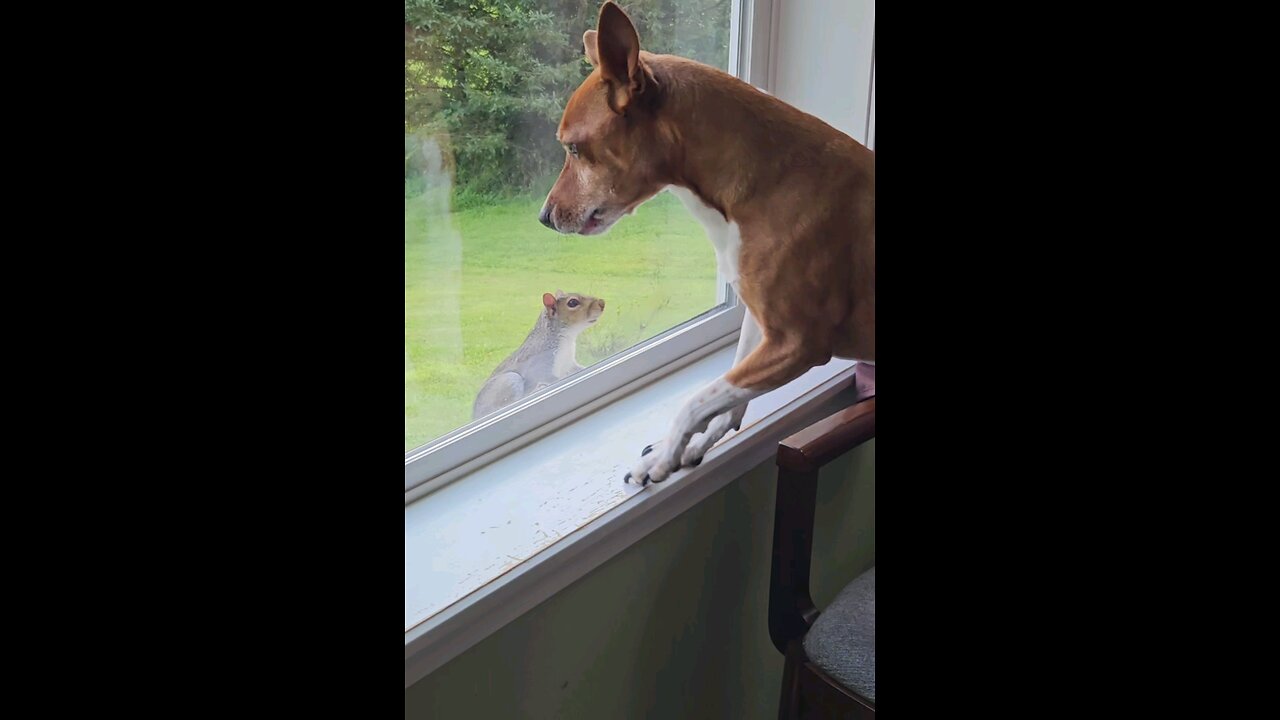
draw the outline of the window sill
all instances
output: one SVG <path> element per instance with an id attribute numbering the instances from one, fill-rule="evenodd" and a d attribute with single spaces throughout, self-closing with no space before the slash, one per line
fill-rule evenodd
<path id="1" fill-rule="evenodd" d="M 818 418 L 853 391 L 853 361 L 835 360 L 752 402 L 741 431 L 729 434 L 696 468 L 681 471 L 666 482 L 641 489 L 620 480 L 645 443 L 663 437 L 671 420 L 689 395 L 729 369 L 735 349 L 728 346 L 602 408 L 406 506 L 405 511 L 405 688 L 773 455 L 778 439 Z"/>

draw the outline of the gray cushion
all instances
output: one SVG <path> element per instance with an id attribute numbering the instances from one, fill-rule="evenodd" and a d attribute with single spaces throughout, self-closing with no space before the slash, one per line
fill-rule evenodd
<path id="1" fill-rule="evenodd" d="M 874 566 L 848 584 L 819 616 L 803 642 L 805 651 L 812 662 L 846 687 L 874 702 L 875 698 L 875 573 Z"/>

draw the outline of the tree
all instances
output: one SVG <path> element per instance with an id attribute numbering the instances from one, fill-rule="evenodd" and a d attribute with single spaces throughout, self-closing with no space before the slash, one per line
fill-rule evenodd
<path id="1" fill-rule="evenodd" d="M 594 26 L 600 3 L 596 0 L 405 0 L 405 99 L 406 181 L 421 169 L 414 151 L 427 136 L 450 151 L 455 187 L 475 196 L 498 195 L 545 189 L 563 162 L 563 152 L 553 136 L 566 100 L 591 70 L 581 49 L 582 32 Z M 636 0 L 622 4 L 636 23 L 645 48 L 655 52 L 672 52 L 723 67 L 727 59 L 730 0 Z"/>

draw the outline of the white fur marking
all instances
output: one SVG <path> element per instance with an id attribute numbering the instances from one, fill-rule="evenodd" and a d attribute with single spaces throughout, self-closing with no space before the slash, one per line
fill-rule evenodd
<path id="1" fill-rule="evenodd" d="M 576 339 L 590 326 L 586 324 L 572 325 L 563 329 L 563 334 L 553 357 L 553 372 L 556 377 L 564 377 L 581 369 L 576 360 Z"/>
<path id="2" fill-rule="evenodd" d="M 665 480 L 683 464 L 684 453 L 695 433 L 702 432 L 717 415 L 746 403 L 762 394 L 762 391 L 740 388 L 730 383 L 722 376 L 705 387 L 686 402 L 674 422 L 667 438 L 650 453 L 641 457 L 629 475 L 641 483 L 646 475 L 651 482 L 659 483 Z M 707 448 L 698 448 L 702 453 Z"/>
<path id="3" fill-rule="evenodd" d="M 687 442 L 687 436 L 702 430 L 702 426 L 719 412 L 746 402 L 758 396 L 760 392 L 736 387 L 722 376 L 705 387 L 688 401 L 677 419 L 672 434 Z"/>
<path id="4" fill-rule="evenodd" d="M 744 315 L 734 361 L 735 367 L 758 346 L 763 338 L 762 331 L 749 309 L 744 307 Z"/>
<path id="5" fill-rule="evenodd" d="M 576 333 L 562 339 L 553 357 L 553 372 L 556 377 L 563 377 L 572 373 L 577 367 L 575 352 L 575 345 Z"/>
<path id="6" fill-rule="evenodd" d="M 741 244 L 740 228 L 736 222 L 727 222 L 719 212 L 707 205 L 692 191 L 687 188 L 672 185 L 665 188 L 679 198 L 692 215 L 702 224 L 715 252 L 719 273 L 737 290 L 739 278 L 739 259 Z"/>

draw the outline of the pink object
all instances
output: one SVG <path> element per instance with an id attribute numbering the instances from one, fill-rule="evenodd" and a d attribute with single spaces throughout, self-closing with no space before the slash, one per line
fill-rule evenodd
<path id="1" fill-rule="evenodd" d="M 855 369 L 855 381 L 859 400 L 870 398 L 875 396 L 875 366 L 864 363 L 858 363 Z"/>

